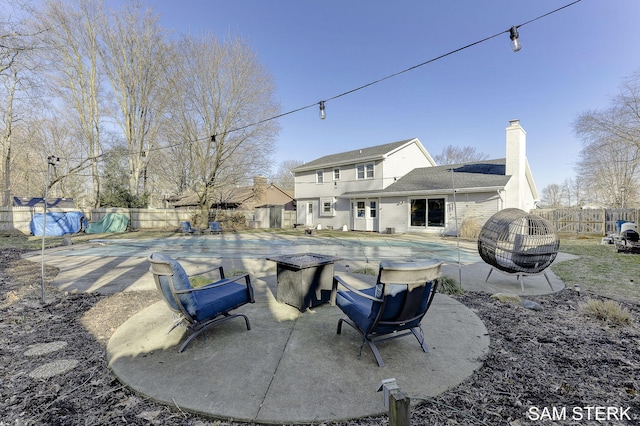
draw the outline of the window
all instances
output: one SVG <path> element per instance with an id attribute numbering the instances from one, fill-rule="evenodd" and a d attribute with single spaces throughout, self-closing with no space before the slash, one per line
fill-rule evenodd
<path id="1" fill-rule="evenodd" d="M 411 226 L 422 227 L 428 226 L 433 227 L 445 227 L 445 202 L 444 198 L 436 198 L 434 199 L 411 199 Z"/>
<path id="2" fill-rule="evenodd" d="M 375 201 L 370 201 L 370 217 L 372 218 L 376 218 L 377 216 L 377 202 Z"/>
<path id="3" fill-rule="evenodd" d="M 357 217 L 360 218 L 365 218 L 365 202 L 363 201 L 358 201 L 357 204 Z"/>
<path id="4" fill-rule="evenodd" d="M 323 170 L 318 170 L 316 173 L 316 183 L 318 184 L 322 184 L 324 181 L 324 175 Z"/>
<path id="5" fill-rule="evenodd" d="M 358 180 L 366 179 L 370 179 L 374 178 L 374 164 L 372 163 L 369 163 L 365 164 L 360 164 L 356 166 L 356 172 L 357 170 L 356 176 Z"/>
<path id="6" fill-rule="evenodd" d="M 333 197 L 324 197 L 320 199 L 321 213 L 319 213 L 323 216 L 334 216 L 335 214 L 334 205 L 334 201 Z"/>
<path id="7" fill-rule="evenodd" d="M 437 199 L 428 199 L 428 215 L 427 217 L 428 221 L 428 226 L 445 227 L 445 202 L 444 198 L 439 198 Z"/>
<path id="8" fill-rule="evenodd" d="M 411 202 L 411 223 L 410 221 L 411 226 L 425 226 L 426 222 L 426 199 L 412 199 Z"/>
<path id="9" fill-rule="evenodd" d="M 340 180 L 340 170 L 339 168 L 335 168 L 333 172 L 333 179 L 336 180 Z"/>

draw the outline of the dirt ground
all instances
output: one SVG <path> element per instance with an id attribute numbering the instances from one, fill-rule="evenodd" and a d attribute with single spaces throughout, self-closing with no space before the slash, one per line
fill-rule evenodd
<path id="1" fill-rule="evenodd" d="M 633 318 L 630 326 L 616 326 L 584 315 L 578 306 L 592 296 L 565 289 L 554 295 L 532 298 L 542 309 L 528 309 L 517 303 L 501 302 L 479 293 L 468 293 L 458 299 L 473 310 L 484 321 L 491 338 L 490 351 L 481 368 L 465 382 L 435 398 L 427 400 L 412 408 L 411 423 L 415 425 L 640 425 L 640 304 L 624 303 Z M 61 293 L 45 283 L 45 302 L 42 301 L 41 265 L 21 259 L 19 250 L 1 250 L 0 258 L 0 425 L 93 425 L 116 424 L 149 425 L 230 425 L 236 423 L 204 418 L 144 398 L 130 391 L 111 374 L 105 362 L 105 347 L 112 333 L 133 314 L 160 299 L 153 291 L 108 296 Z M 388 425 L 387 417 L 352 420 L 344 425 Z M 51 279 L 57 271 L 49 266 L 45 275 Z"/>

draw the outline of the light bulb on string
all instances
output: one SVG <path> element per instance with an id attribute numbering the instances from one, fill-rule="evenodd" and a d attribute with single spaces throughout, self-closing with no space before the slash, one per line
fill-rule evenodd
<path id="1" fill-rule="evenodd" d="M 522 49 L 522 44 L 519 39 L 519 34 L 516 26 L 511 26 L 510 31 L 511 47 L 513 52 L 517 52 Z"/>
<path id="2" fill-rule="evenodd" d="M 324 101 L 320 101 L 319 104 L 319 113 L 320 119 L 324 120 L 326 118 L 326 114 L 325 110 Z"/>

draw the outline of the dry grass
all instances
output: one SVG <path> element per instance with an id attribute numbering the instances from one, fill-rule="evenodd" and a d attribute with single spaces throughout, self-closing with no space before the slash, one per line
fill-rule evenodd
<path id="1" fill-rule="evenodd" d="M 365 268 L 356 269 L 351 272 L 355 273 L 372 276 L 377 276 L 378 272 L 378 271 L 374 269 L 367 266 L 363 267 Z"/>
<path id="2" fill-rule="evenodd" d="M 458 280 L 456 278 L 448 276 L 441 276 L 439 280 L 438 292 L 443 294 L 450 295 L 460 295 L 464 294 L 464 291 Z"/>
<path id="3" fill-rule="evenodd" d="M 632 319 L 630 311 L 622 306 L 621 304 L 611 300 L 588 299 L 586 302 L 579 305 L 580 311 L 585 315 L 610 324 L 616 326 L 622 326 L 631 325 Z"/>
<path id="4" fill-rule="evenodd" d="M 461 223 L 460 228 L 460 237 L 466 239 L 473 240 L 477 240 L 480 234 L 482 227 L 474 218 L 464 218 Z"/>

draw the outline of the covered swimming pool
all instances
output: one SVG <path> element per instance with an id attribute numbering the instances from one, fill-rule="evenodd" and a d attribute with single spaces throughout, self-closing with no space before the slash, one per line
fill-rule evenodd
<path id="1" fill-rule="evenodd" d="M 145 257 L 154 252 L 161 252 L 177 258 L 193 258 L 210 257 L 224 259 L 236 259 L 259 258 L 309 252 L 334 256 L 355 261 L 438 259 L 449 263 L 459 261 L 466 264 L 480 261 L 476 248 L 467 243 L 459 248 L 454 241 L 441 242 L 423 237 L 373 237 L 359 238 L 351 236 L 341 237 L 308 236 L 272 233 L 238 234 L 173 236 L 165 238 L 135 239 L 101 239 L 91 240 L 92 244 L 84 245 L 81 250 L 72 250 L 64 254 L 69 255 L 120 257 Z"/>

